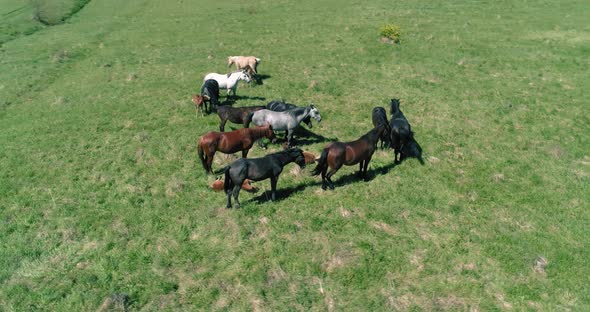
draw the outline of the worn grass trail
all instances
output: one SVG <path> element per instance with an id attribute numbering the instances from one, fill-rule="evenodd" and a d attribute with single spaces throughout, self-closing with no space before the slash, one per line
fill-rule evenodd
<path id="1" fill-rule="evenodd" d="M 108 299 L 134 310 L 468 310 L 526 309 L 541 310 L 590 309 L 588 252 L 590 135 L 587 99 L 590 39 L 586 4 L 581 2 L 503 1 L 490 2 L 374 1 L 370 3 L 333 1 L 166 2 L 146 1 L 92 1 L 63 24 L 38 30 L 4 42 L 0 51 L 0 306 L 6 310 L 96 310 Z M 359 166 L 342 168 L 334 177 L 336 191 L 321 191 L 319 179 L 288 165 L 278 183 L 280 201 L 268 202 L 269 181 L 259 182 L 261 193 L 241 193 L 242 210 L 225 210 L 225 196 L 207 188 L 216 177 L 206 176 L 197 159 L 196 140 L 205 132 L 218 129 L 218 116 L 196 117 L 190 98 L 207 72 L 227 72 L 226 57 L 230 55 L 255 55 L 263 59 L 258 71 L 266 76 L 262 85 L 239 84 L 237 105 L 259 105 L 278 98 L 299 104 L 316 103 L 324 120 L 311 130 L 323 138 L 301 146 L 317 155 L 329 140 L 351 141 L 371 129 L 370 111 L 397 96 L 424 152 L 425 166 L 412 159 L 394 168 L 392 152 L 377 151 L 370 165 L 371 181 L 362 183 L 353 175 Z M 378 27 L 390 21 L 403 27 L 401 45 L 379 43 Z M 236 156 L 216 155 L 214 170 L 219 170 Z M 253 147 L 251 158 L 281 149 L 276 144 L 267 150 Z M 15 2 L 0 0 L 7 13 Z"/>

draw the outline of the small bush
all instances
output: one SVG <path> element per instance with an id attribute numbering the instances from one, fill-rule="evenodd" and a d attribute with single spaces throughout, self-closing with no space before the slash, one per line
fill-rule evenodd
<path id="1" fill-rule="evenodd" d="M 392 24 L 386 24 L 382 26 L 381 26 L 380 30 L 381 36 L 382 36 L 391 40 L 396 43 L 399 43 L 401 39 L 401 29 L 398 25 Z"/>

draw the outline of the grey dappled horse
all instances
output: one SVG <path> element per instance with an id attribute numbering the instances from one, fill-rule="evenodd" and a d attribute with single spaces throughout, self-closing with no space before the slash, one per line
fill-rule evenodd
<path id="1" fill-rule="evenodd" d="M 320 123 L 321 119 L 319 110 L 311 103 L 309 106 L 296 108 L 282 112 L 277 112 L 265 109 L 259 110 L 254 112 L 249 115 L 249 120 L 247 128 L 251 122 L 256 125 L 263 125 L 270 124 L 275 131 L 287 130 L 287 147 L 291 147 L 291 143 L 294 130 L 298 126 L 300 122 L 308 116 L 310 116 Z"/>

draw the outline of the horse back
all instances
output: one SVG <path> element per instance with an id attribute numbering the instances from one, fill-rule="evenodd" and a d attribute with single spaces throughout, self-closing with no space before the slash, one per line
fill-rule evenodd
<path id="1" fill-rule="evenodd" d="M 374 107 L 372 111 L 372 122 L 375 128 L 376 126 L 383 125 L 388 126 L 389 122 L 388 123 L 386 112 L 384 108 L 382 107 Z"/>

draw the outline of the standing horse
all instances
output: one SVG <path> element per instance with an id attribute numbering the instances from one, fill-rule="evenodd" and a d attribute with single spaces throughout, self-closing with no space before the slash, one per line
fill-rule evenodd
<path id="1" fill-rule="evenodd" d="M 242 150 L 242 157 L 246 158 L 250 148 L 252 147 L 254 142 L 259 139 L 265 137 L 270 139 L 274 139 L 274 133 L 271 126 L 267 125 L 265 127 L 245 128 L 240 129 L 229 132 L 210 132 L 201 137 L 198 143 L 198 154 L 205 171 L 209 173 L 213 173 L 212 168 L 213 155 L 218 151 L 228 154 L 232 154 Z"/>
<path id="2" fill-rule="evenodd" d="M 231 163 L 225 170 L 225 180 L 224 189 L 227 195 L 227 208 L 232 208 L 231 198 L 232 194 L 237 208 L 241 207 L 238 198 L 242 184 L 245 179 L 250 179 L 254 181 L 259 181 L 270 178 L 271 182 L 271 200 L 276 200 L 276 187 L 279 175 L 282 173 L 283 167 L 289 163 L 294 162 L 303 169 L 305 166 L 305 159 L 302 150 L 297 148 L 293 148 L 270 154 L 260 158 L 245 159 L 245 158 L 239 159 Z"/>
<path id="3" fill-rule="evenodd" d="M 206 114 L 210 112 L 212 108 L 215 110 L 219 104 L 219 86 L 217 81 L 212 79 L 207 79 L 203 84 L 201 88 L 201 95 L 197 95 L 193 96 L 193 100 L 195 104 L 197 111 L 202 106 L 204 106 Z M 207 107 L 207 102 L 209 102 L 209 110 Z"/>
<path id="4" fill-rule="evenodd" d="M 292 136 L 295 129 L 303 119 L 309 116 L 313 117 L 317 122 L 321 122 L 321 117 L 317 108 L 312 104 L 307 107 L 301 107 L 282 112 L 276 112 L 266 109 L 259 110 L 250 114 L 247 126 L 252 122 L 256 125 L 270 124 L 274 130 L 279 130 L 277 131 L 286 130 L 287 132 L 287 147 L 291 147 Z"/>
<path id="5" fill-rule="evenodd" d="M 210 73 L 205 76 L 204 81 L 211 79 L 215 80 L 219 83 L 219 88 L 227 90 L 227 98 L 230 94 L 230 91 L 233 91 L 233 95 L 235 96 L 237 87 L 239 80 L 243 80 L 249 83 L 251 81 L 250 77 L 245 73 L 247 72 L 243 71 L 238 71 L 226 74 Z"/>
<path id="6" fill-rule="evenodd" d="M 247 127 L 249 113 L 259 110 L 266 108 L 263 106 L 238 107 L 232 107 L 227 105 L 225 106 L 220 106 L 217 111 L 217 113 L 220 119 L 220 125 L 219 127 L 221 132 L 224 132 L 225 125 L 228 120 L 233 123 L 245 125 L 243 127 Z"/>
<path id="7" fill-rule="evenodd" d="M 295 104 L 287 103 L 283 101 L 275 100 L 273 100 L 266 105 L 266 109 L 271 110 L 276 112 L 280 112 L 296 108 L 298 107 Z M 309 129 L 312 129 L 311 116 L 308 116 L 301 121 L 306 124 Z"/>
<path id="8" fill-rule="evenodd" d="M 251 71 L 255 74 L 257 74 L 257 66 L 261 61 L 261 59 L 253 56 L 229 56 L 228 59 L 228 67 L 235 63 L 237 70 L 246 69 L 248 65 L 249 66 Z"/>
<path id="9" fill-rule="evenodd" d="M 400 104 L 399 99 L 391 99 L 391 112 L 390 129 L 391 127 L 390 137 L 391 145 L 394 150 L 394 163 L 402 162 L 400 161 L 407 156 L 404 150 L 412 138 L 412 133 L 410 125 L 404 115 L 399 108 Z M 399 162 L 398 159 L 398 154 L 399 155 Z"/>
<path id="10" fill-rule="evenodd" d="M 380 138 L 381 144 L 381 148 L 382 150 L 385 144 L 386 149 L 390 146 L 390 127 L 389 122 L 387 118 L 386 110 L 382 107 L 374 107 L 372 111 L 372 122 L 374 127 L 381 125 L 385 126 L 386 130 Z"/>
<path id="11" fill-rule="evenodd" d="M 367 133 L 357 140 L 350 142 L 331 142 L 324 148 L 318 161 L 317 167 L 313 170 L 312 175 L 317 175 L 321 173 L 322 181 L 322 189 L 326 190 L 326 181 L 328 181 L 330 189 L 334 190 L 334 184 L 330 178 L 344 165 L 351 166 L 359 163 L 359 173 L 361 177 L 366 177 L 368 165 L 376 148 L 376 144 L 381 136 L 385 131 L 385 126 L 380 125 Z M 332 170 L 327 172 L 328 167 Z"/>

